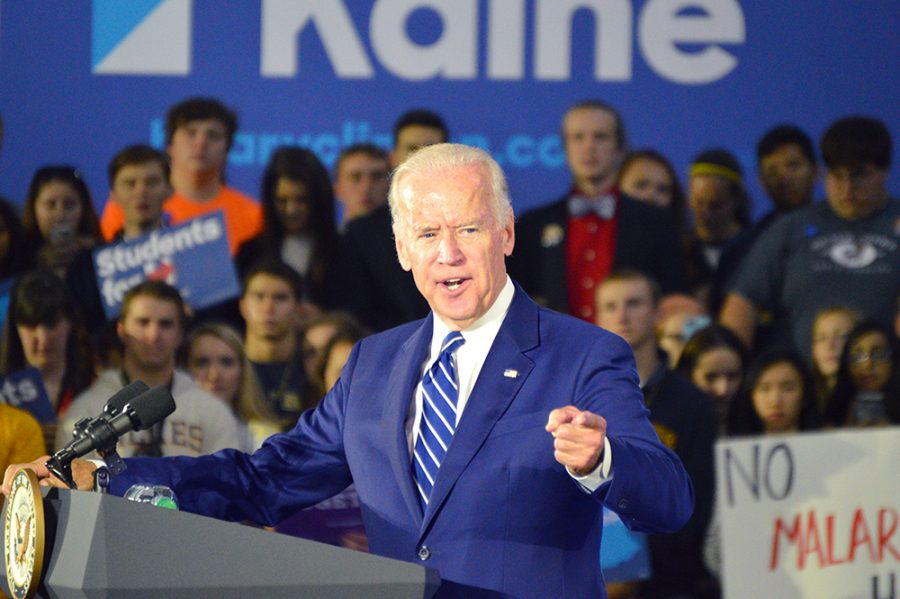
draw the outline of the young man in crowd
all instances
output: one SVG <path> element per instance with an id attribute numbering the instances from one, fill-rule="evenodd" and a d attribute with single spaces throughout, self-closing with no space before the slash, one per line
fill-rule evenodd
<path id="1" fill-rule="evenodd" d="M 775 217 L 812 203 L 815 184 L 818 174 L 818 169 L 813 142 L 806 133 L 794 125 L 784 124 L 775 127 L 766 132 L 757 143 L 757 163 L 760 181 L 773 205 L 773 209 L 755 225 L 763 228 Z"/>
<path id="2" fill-rule="evenodd" d="M 764 311 L 772 313 L 775 324 L 772 330 L 781 333 L 780 342 L 788 342 L 809 358 L 812 323 L 820 309 L 837 305 L 855 310 L 864 318 L 891 324 L 900 292 L 900 244 L 897 239 L 900 220 L 900 202 L 889 197 L 887 187 L 892 151 L 891 134 L 880 120 L 862 116 L 841 118 L 830 126 L 821 140 L 820 148 L 827 171 L 825 179 L 826 201 L 802 207 L 778 219 L 765 230 L 745 257 L 727 296 L 720 315 L 721 323 L 733 330 L 749 348 L 753 346 L 759 314 Z"/>
<path id="3" fill-rule="evenodd" d="M 168 387 L 175 401 L 176 411 L 148 430 L 128 433 L 118 441 L 118 452 L 123 456 L 164 456 L 181 455 L 196 456 L 226 448 L 241 448 L 237 422 L 225 404 L 196 385 L 188 374 L 175 368 L 176 353 L 184 334 L 187 317 L 181 296 L 175 288 L 161 281 L 147 281 L 137 285 L 126 293 L 116 326 L 123 348 L 122 368 L 103 371 L 93 385 L 75 399 L 58 429 L 56 444 L 60 448 L 70 440 L 74 424 L 80 419 L 99 415 L 110 397 L 131 381 L 141 380 L 151 388 L 161 385 Z"/>
<path id="4" fill-rule="evenodd" d="M 111 241 L 128 240 L 145 235 L 164 226 L 165 222 L 163 206 L 170 193 L 168 160 L 163 153 L 149 146 L 140 144 L 129 146 L 117 152 L 108 165 L 107 171 L 111 197 L 120 209 L 123 217 L 122 226 Z M 67 272 L 66 282 L 80 308 L 89 331 L 95 332 L 107 323 L 106 317 L 98 288 L 92 249 L 78 254 Z"/>
<path id="5" fill-rule="evenodd" d="M 651 421 L 661 441 L 680 457 L 694 485 L 695 499 L 694 513 L 684 528 L 675 534 L 649 536 L 652 578 L 640 584 L 639 597 L 656 598 L 697 596 L 699 590 L 713 584 L 703 565 L 702 549 L 711 514 L 714 485 L 713 448 L 716 428 L 715 415 L 710 399 L 679 373 L 668 367 L 667 358 L 658 345 L 655 333 L 659 312 L 660 289 L 655 281 L 640 272 L 624 270 L 612 273 L 596 290 L 596 324 L 624 338 L 634 353 L 641 388 Z"/>
<path id="6" fill-rule="evenodd" d="M 389 185 L 389 175 L 390 169 L 388 153 L 378 146 L 368 143 L 360 143 L 345 148 L 340 154 L 335 169 L 334 189 L 336 198 L 343 207 L 342 226 L 345 227 L 351 221 L 365 215 L 386 204 Z"/>
<path id="7" fill-rule="evenodd" d="M 299 328 L 301 315 L 302 279 L 290 266 L 278 261 L 266 261 L 252 268 L 245 277 L 243 293 L 240 302 L 240 312 L 246 324 L 245 351 L 259 382 L 263 398 L 257 426 L 267 425 L 270 433 L 279 432 L 294 424 L 302 411 L 312 405 L 313 401 L 304 366 Z"/>
<path id="8" fill-rule="evenodd" d="M 594 295 L 597 286 L 615 269 L 636 268 L 650 273 L 659 280 L 665 292 L 682 291 L 685 285 L 685 260 L 676 228 L 663 209 L 623 196 L 615 186 L 616 177 L 627 146 L 624 126 L 620 115 L 613 107 L 603 102 L 591 100 L 577 103 L 566 112 L 562 122 L 562 137 L 572 181 L 569 192 L 548 205 L 525 213 L 517 223 L 518 251 L 510 262 L 510 273 L 536 301 L 558 311 L 571 314 L 589 322 L 594 322 Z"/>
<path id="9" fill-rule="evenodd" d="M 759 220 L 748 227 L 730 243 L 722 256 L 721 267 L 715 275 L 713 297 L 708 307 L 713 314 L 720 309 L 731 280 L 741 268 L 742 261 L 760 236 L 776 219 L 797 209 L 812 204 L 815 184 L 818 174 L 817 164 L 813 142 L 801 129 L 792 125 L 779 125 L 766 132 L 757 143 L 757 164 L 760 182 L 773 203 L 773 208 Z M 776 332 L 772 330 L 773 325 L 772 314 L 767 311 L 759 311 L 755 344 L 758 348 L 768 346 Z"/>
<path id="10" fill-rule="evenodd" d="M 171 162 L 171 183 L 173 192 L 163 207 L 173 224 L 179 224 L 192 218 L 219 210 L 223 210 L 231 254 L 234 255 L 241 244 L 259 233 L 262 227 L 262 209 L 256 201 L 224 183 L 227 158 L 238 124 L 236 114 L 216 99 L 195 96 L 171 107 L 166 116 L 166 150 Z M 124 218 L 122 207 L 115 202 L 107 202 L 101 221 L 102 230 L 106 239 L 112 239 L 123 226 Z"/>
<path id="11" fill-rule="evenodd" d="M 428 310 L 427 304 L 417 291 L 412 277 L 398 266 L 391 225 L 391 213 L 386 203 L 368 214 L 348 224 L 340 242 L 335 273 L 332 279 L 333 305 L 351 313 L 370 329 L 380 331 L 424 316 Z M 391 169 L 396 169 L 412 153 L 419 148 L 448 141 L 449 134 L 443 119 L 430 110 L 416 109 L 404 113 L 396 122 L 393 130 L 394 146 L 390 154 Z"/>

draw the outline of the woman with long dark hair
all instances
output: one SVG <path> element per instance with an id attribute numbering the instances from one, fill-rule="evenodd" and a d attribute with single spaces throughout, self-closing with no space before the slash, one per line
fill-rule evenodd
<path id="1" fill-rule="evenodd" d="M 749 365 L 741 387 L 733 402 L 728 414 L 727 429 L 728 436 L 772 434 L 820 429 L 821 421 L 818 412 L 813 378 L 801 355 L 790 349 L 776 349 L 761 355 Z"/>
<path id="2" fill-rule="evenodd" d="M 877 321 L 865 321 L 856 326 L 849 334 L 842 354 L 833 396 L 827 410 L 828 419 L 836 426 L 861 427 L 900 424 L 900 352 L 900 343 L 889 327 Z"/>
<path id="3" fill-rule="evenodd" d="M 660 207 L 669 211 L 680 233 L 684 233 L 686 227 L 685 222 L 687 217 L 686 196 L 672 165 L 666 157 L 654 149 L 646 148 L 630 152 L 624 159 L 617 178 L 617 184 L 622 192 L 634 198 Z"/>
<path id="4" fill-rule="evenodd" d="M 711 397 L 717 415 L 719 436 L 724 436 L 726 430 L 727 414 L 741 384 L 747 361 L 746 350 L 738 338 L 727 328 L 717 325 L 711 325 L 698 331 L 690 338 L 682 351 L 676 368 L 691 379 L 694 384 Z"/>
<path id="5" fill-rule="evenodd" d="M 331 181 L 327 171 L 312 151 L 298 147 L 281 147 L 272 154 L 263 175 L 261 195 L 264 215 L 264 228 L 261 234 L 242 245 L 236 256 L 236 262 L 242 277 L 255 264 L 264 259 L 277 258 L 287 263 L 303 277 L 305 288 L 305 298 L 322 308 L 326 302 L 326 279 L 335 255 L 338 237 L 335 221 L 335 200 Z"/>
<path id="6" fill-rule="evenodd" d="M 23 211 L 22 222 L 31 256 L 31 264 L 49 267 L 62 277 L 75 255 L 82 250 L 90 248 L 102 241 L 99 224 L 87 186 L 76 168 L 66 165 L 51 165 L 37 169 L 30 184 Z"/>
<path id="7" fill-rule="evenodd" d="M 39 371 L 50 402 L 58 416 L 63 416 L 74 398 L 91 384 L 94 377 L 94 366 L 87 336 L 68 290 L 62 280 L 51 269 L 39 268 L 22 276 L 12 289 L 3 339 L 0 349 L 0 372 L 7 375 L 32 366 Z M 53 446 L 55 435 L 55 426 L 44 426 L 48 448 Z"/>

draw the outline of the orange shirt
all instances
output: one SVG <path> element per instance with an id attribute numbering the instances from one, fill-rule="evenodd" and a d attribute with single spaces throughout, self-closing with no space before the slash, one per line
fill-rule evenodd
<path id="1" fill-rule="evenodd" d="M 222 185 L 218 195 L 210 200 L 198 202 L 176 192 L 165 201 L 163 211 L 168 215 L 170 224 L 177 225 L 196 217 L 218 210 L 223 210 L 231 255 L 235 255 L 241 244 L 261 232 L 263 225 L 262 208 L 256 201 L 232 188 Z M 101 218 L 101 230 L 106 240 L 112 240 L 124 225 L 124 212 L 117 202 L 108 200 Z"/>

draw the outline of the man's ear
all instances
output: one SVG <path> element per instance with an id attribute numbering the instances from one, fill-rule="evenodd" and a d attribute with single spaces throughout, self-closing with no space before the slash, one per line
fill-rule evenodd
<path id="1" fill-rule="evenodd" d="M 502 232 L 503 244 L 503 251 L 505 256 L 511 256 L 515 245 L 515 226 L 514 217 L 511 213 Z"/>
<path id="2" fill-rule="evenodd" d="M 398 259 L 401 266 L 407 272 L 411 270 L 411 262 L 409 258 L 407 246 L 403 237 L 403 235 L 398 235 L 395 230 L 395 243 Z"/>
<path id="3" fill-rule="evenodd" d="M 245 295 L 242 295 L 239 300 L 239 304 L 238 304 L 240 316 L 246 321 L 247 319 L 247 311 L 245 305 Z"/>

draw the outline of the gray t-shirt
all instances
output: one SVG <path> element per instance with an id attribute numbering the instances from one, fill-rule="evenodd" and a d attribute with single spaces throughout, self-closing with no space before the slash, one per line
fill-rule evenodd
<path id="1" fill-rule="evenodd" d="M 846 306 L 859 312 L 863 317 L 890 324 L 895 314 L 900 293 L 900 201 L 890 199 L 885 208 L 865 219 L 848 221 L 837 216 L 825 202 L 804 207 L 777 219 L 757 240 L 744 260 L 731 288 L 754 304 L 756 308 L 773 312 L 777 337 L 790 343 L 809 359 L 811 348 L 811 328 L 817 312 L 831 306 Z"/>

